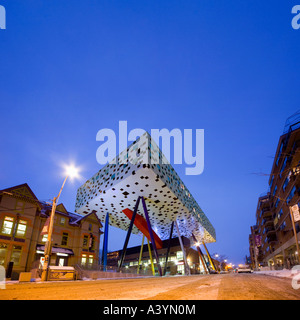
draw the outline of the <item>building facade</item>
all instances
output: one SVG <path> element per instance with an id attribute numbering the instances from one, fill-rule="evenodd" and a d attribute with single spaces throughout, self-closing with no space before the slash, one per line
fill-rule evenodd
<path id="1" fill-rule="evenodd" d="M 249 237 L 249 246 L 253 264 L 256 258 L 260 265 L 265 266 L 269 266 L 275 269 L 290 268 L 298 263 L 298 253 L 296 249 L 296 244 L 290 212 L 290 207 L 299 203 L 300 179 L 300 114 L 299 112 L 288 119 L 283 134 L 279 140 L 269 180 L 269 191 L 264 195 L 259 198 L 256 213 L 256 223 Z M 298 244 L 300 237 L 300 232 L 299 222 L 295 222 Z M 256 256 L 253 252 L 256 251 Z"/>
<path id="2" fill-rule="evenodd" d="M 127 249 L 125 259 L 123 265 L 123 272 L 137 273 L 146 275 L 150 275 L 153 273 L 152 269 L 150 252 L 147 244 L 144 244 L 142 254 L 141 263 L 139 266 L 139 259 L 141 246 L 132 247 Z M 184 275 L 186 271 L 185 272 L 184 258 L 178 237 L 171 239 L 171 242 L 166 273 L 170 275 Z M 183 244 L 191 274 L 199 274 L 205 272 L 197 251 L 191 248 L 189 239 L 185 237 L 182 237 Z M 117 268 L 119 259 L 122 254 L 122 250 L 121 250 L 108 253 L 108 266 Z M 163 248 L 158 250 L 160 264 L 163 270 L 165 269 L 165 265 L 167 250 L 168 250 L 169 240 L 163 240 Z M 206 255 L 203 254 L 207 267 L 210 268 L 209 260 Z M 155 273 L 157 273 L 157 264 L 153 256 Z"/>
<path id="3" fill-rule="evenodd" d="M 39 201 L 28 185 L 27 183 L 6 189 L 0 190 L 0 265 L 4 266 L 7 270 L 12 267 L 12 271 L 11 278 L 17 279 L 20 272 L 38 269 L 42 266 L 44 259 L 44 255 L 45 243 L 47 239 L 47 234 L 42 234 L 43 227 L 50 216 L 52 205 L 43 201 Z M 59 204 L 56 209 L 54 221 L 52 243 L 52 253 L 50 259 L 50 265 L 65 266 L 72 266 L 78 264 L 85 266 L 98 264 L 99 260 L 99 247 L 102 224 L 94 212 L 84 216 L 67 211 L 63 204 Z"/>

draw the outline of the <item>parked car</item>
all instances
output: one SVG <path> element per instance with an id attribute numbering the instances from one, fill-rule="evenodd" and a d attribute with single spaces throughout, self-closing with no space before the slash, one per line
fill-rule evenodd
<path id="1" fill-rule="evenodd" d="M 252 271 L 250 267 L 245 265 L 239 265 L 239 267 L 237 269 L 237 273 L 251 273 Z"/>

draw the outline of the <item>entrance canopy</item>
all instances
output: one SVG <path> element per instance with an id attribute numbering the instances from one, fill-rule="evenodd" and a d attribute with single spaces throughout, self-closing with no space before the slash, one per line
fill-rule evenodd
<path id="1" fill-rule="evenodd" d="M 142 195 L 145 199 L 152 228 L 161 240 L 169 238 L 172 221 L 177 220 L 181 236 L 192 237 L 192 232 L 198 241 L 207 243 L 216 241 L 215 230 L 195 200 L 174 169 L 164 156 L 150 135 L 146 132 L 129 147 L 120 153 L 118 157 L 105 166 L 78 189 L 75 207 L 76 212 L 82 214 L 88 214 L 95 210 L 100 220 L 104 221 L 107 213 L 110 214 L 109 224 L 124 230 L 128 230 L 130 220 L 121 210 L 128 209 L 133 210 L 138 197 Z M 144 216 L 141 203 L 137 213 Z M 141 232 L 134 226 L 132 232 L 136 234 Z M 178 236 L 175 230 L 173 236 Z"/>

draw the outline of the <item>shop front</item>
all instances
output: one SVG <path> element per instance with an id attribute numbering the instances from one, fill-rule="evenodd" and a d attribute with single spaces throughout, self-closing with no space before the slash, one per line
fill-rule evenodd
<path id="1" fill-rule="evenodd" d="M 50 260 L 50 265 L 55 266 L 59 266 L 61 267 L 68 266 L 69 260 L 70 257 L 75 255 L 72 249 L 65 248 L 61 247 L 57 247 L 53 246 L 52 248 Z M 45 247 L 44 245 L 40 245 L 38 244 L 36 248 L 36 260 L 39 260 L 40 264 L 40 266 L 43 266 L 44 262 L 44 253 Z"/>

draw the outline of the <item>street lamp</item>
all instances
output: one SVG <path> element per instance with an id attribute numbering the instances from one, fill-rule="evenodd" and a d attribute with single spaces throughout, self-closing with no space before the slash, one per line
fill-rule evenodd
<path id="1" fill-rule="evenodd" d="M 43 281 L 47 281 L 48 272 L 49 266 L 49 259 L 51 255 L 52 239 L 53 228 L 54 218 L 55 213 L 57 204 L 63 188 L 69 176 L 72 179 L 78 177 L 79 175 L 79 169 L 72 165 L 69 166 L 66 166 L 65 169 L 66 176 L 64 180 L 60 190 L 58 196 L 53 198 L 52 203 L 52 207 L 49 224 L 48 232 L 48 236 L 47 240 L 45 244 L 45 248 L 44 253 L 45 257 L 41 279 Z"/>

